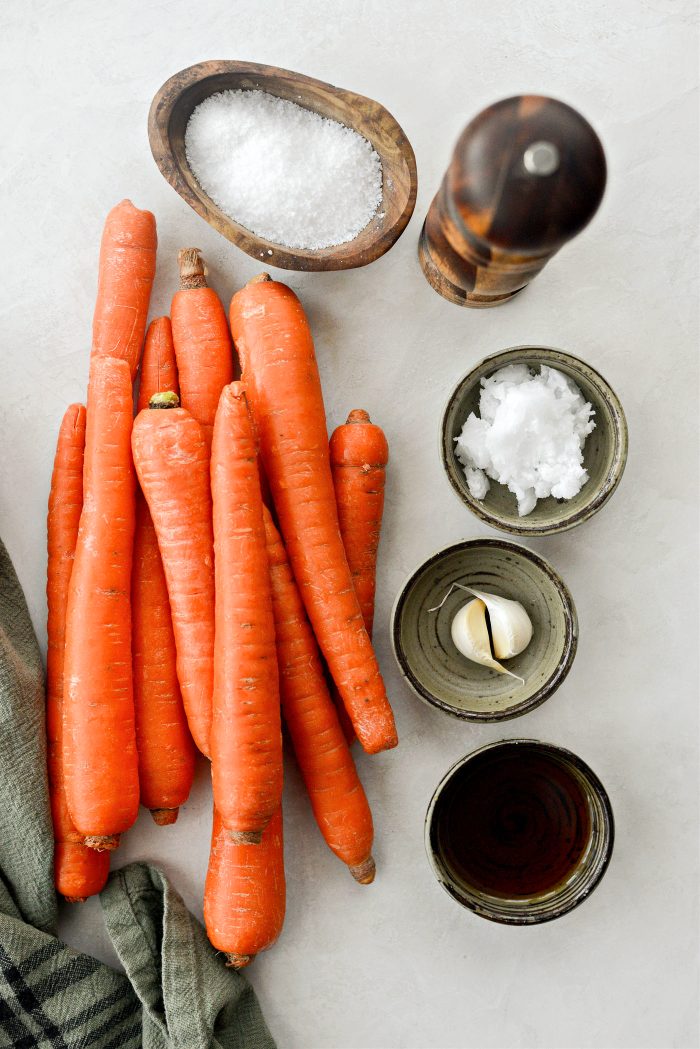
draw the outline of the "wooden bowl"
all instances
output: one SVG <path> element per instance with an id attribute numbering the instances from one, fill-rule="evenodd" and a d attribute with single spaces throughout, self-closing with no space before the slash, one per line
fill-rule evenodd
<path id="1" fill-rule="evenodd" d="M 492 527 L 520 536 L 542 536 L 563 532 L 585 522 L 605 505 L 619 484 L 626 464 L 628 445 L 627 423 L 621 403 L 605 379 L 592 367 L 574 356 L 557 349 L 524 345 L 508 349 L 483 359 L 459 382 L 449 399 L 443 415 L 441 433 L 441 458 L 450 483 L 459 497 L 476 516 Z M 554 367 L 573 380 L 594 410 L 595 428 L 587 438 L 583 449 L 584 463 L 590 477 L 575 497 L 566 501 L 550 497 L 539 500 L 530 514 L 519 518 L 516 498 L 505 485 L 491 480 L 489 490 L 483 500 L 476 499 L 469 491 L 463 467 L 455 454 L 455 442 L 469 414 L 478 410 L 482 379 L 508 365 L 524 363 L 537 370 L 543 365 Z"/>
<path id="2" fill-rule="evenodd" d="M 191 66 L 175 74 L 158 90 L 151 104 L 148 121 L 149 141 L 154 158 L 165 178 L 194 210 L 223 235 L 251 256 L 280 268 L 307 271 L 348 269 L 363 266 L 379 258 L 393 245 L 405 228 L 413 212 L 417 189 L 416 165 L 413 150 L 402 129 L 386 109 L 371 99 L 285 69 L 240 61 L 208 61 Z M 325 249 L 291 249 L 257 236 L 225 214 L 200 187 L 187 162 L 184 142 L 186 126 L 195 107 L 211 95 L 225 90 L 261 90 L 290 101 L 351 127 L 369 141 L 381 159 L 383 179 L 382 201 L 374 218 L 352 241 Z"/>
<path id="3" fill-rule="evenodd" d="M 533 552 L 508 540 L 489 538 L 462 541 L 437 552 L 413 572 L 396 598 L 391 621 L 391 639 L 395 657 L 404 679 L 418 697 L 430 705 L 463 720 L 475 722 L 497 722 L 520 716 L 538 707 L 560 687 L 569 672 L 577 650 L 578 622 L 573 598 L 560 576 L 549 563 Z M 469 660 L 456 648 L 451 635 L 451 621 L 458 610 L 471 596 L 456 588 L 437 611 L 428 611 L 438 606 L 455 582 L 521 602 L 533 625 L 533 638 L 521 654 L 504 662 L 507 668 L 524 679 L 523 683 Z"/>

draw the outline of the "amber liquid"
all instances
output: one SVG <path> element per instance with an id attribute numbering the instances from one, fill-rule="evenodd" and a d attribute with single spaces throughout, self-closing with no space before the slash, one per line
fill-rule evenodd
<path id="1" fill-rule="evenodd" d="M 585 794 L 574 772 L 549 752 L 525 743 L 486 750 L 465 764 L 446 786 L 436 806 L 433 825 L 435 846 L 452 877 L 470 888 L 495 897 L 507 898 L 540 896 L 553 890 L 568 878 L 577 867 L 588 846 L 591 829 L 589 809 Z"/>

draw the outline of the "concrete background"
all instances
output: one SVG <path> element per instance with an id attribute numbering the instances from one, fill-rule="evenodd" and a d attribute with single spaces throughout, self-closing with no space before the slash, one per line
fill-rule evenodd
<path id="1" fill-rule="evenodd" d="M 285 816 L 289 909 L 282 939 L 249 971 L 280 1049 L 447 1049 L 453 1047 L 689 1047 L 697 1044 L 697 667 L 696 602 L 697 242 L 696 5 L 688 0 L 624 0 L 574 5 L 545 0 L 474 2 L 279 2 L 34 2 L 0 10 L 3 145 L 2 402 L 0 414 L 0 531 L 24 584 L 37 631 L 44 642 L 45 510 L 56 432 L 66 404 L 84 398 L 100 231 L 107 210 L 125 195 L 156 213 L 161 251 L 151 314 L 166 312 L 176 283 L 176 249 L 193 242 L 202 248 L 223 301 L 260 268 L 192 213 L 161 177 L 150 155 L 145 126 L 151 95 L 172 72 L 203 59 L 236 58 L 281 65 L 380 99 L 402 124 L 416 151 L 420 186 L 414 219 L 392 252 L 365 270 L 332 274 L 282 274 L 309 309 L 324 382 L 330 429 L 363 404 L 387 431 L 392 453 L 378 587 L 376 643 L 397 715 L 402 744 L 393 754 L 357 759 L 376 817 L 378 878 L 371 888 L 357 887 L 320 839 L 292 763 L 288 767 Z M 389 608 L 407 573 L 442 544 L 490 533 L 456 500 L 440 467 L 436 442 L 442 405 L 461 374 L 485 355 L 524 341 L 563 347 L 599 368 L 622 398 L 630 428 L 630 457 L 622 486 L 601 514 L 572 533 L 527 543 L 553 562 L 573 591 L 580 618 L 580 646 L 572 672 L 557 695 L 521 721 L 481 727 L 461 724 L 423 706 L 401 682 L 388 643 Z M 487 103 L 523 91 L 552 94 L 578 107 L 601 133 L 609 163 L 609 190 L 591 227 L 560 253 L 525 294 L 500 310 L 475 312 L 448 305 L 424 281 L 415 256 L 421 222 L 464 123 Z M 520 734 L 569 746 L 593 766 L 610 791 L 617 821 L 616 852 L 603 884 L 583 907 L 556 923 L 529 929 L 500 928 L 463 911 L 435 884 L 423 851 L 423 816 L 434 786 L 455 759 L 485 742 Z M 205 767 L 176 827 L 159 831 L 144 814 L 113 861 L 147 858 L 165 869 L 193 911 L 200 914 L 210 826 L 210 789 Z M 112 961 L 95 900 L 63 920 L 67 941 Z"/>

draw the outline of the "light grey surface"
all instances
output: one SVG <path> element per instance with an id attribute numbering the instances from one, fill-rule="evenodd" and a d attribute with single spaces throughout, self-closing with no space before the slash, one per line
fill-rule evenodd
<path id="1" fill-rule="evenodd" d="M 204 225 L 163 181 L 147 149 L 146 118 L 151 95 L 172 72 L 203 58 L 236 58 L 282 65 L 377 98 L 395 115 L 412 141 L 418 161 L 419 191 L 415 217 L 394 250 L 364 271 L 286 276 L 307 307 L 317 341 L 331 427 L 352 407 L 365 406 L 387 431 L 392 453 L 378 589 L 377 646 L 396 711 L 402 743 L 396 753 L 358 760 L 376 816 L 378 880 L 371 888 L 357 887 L 319 838 L 291 763 L 286 796 L 288 916 L 282 939 L 250 972 L 280 1049 L 451 1049 L 455 1047 L 688 1047 L 697 1045 L 697 684 L 695 495 L 697 403 L 697 175 L 695 3 L 690 0 L 559 2 L 304 2 L 66 2 L 2 4 L 3 149 L 2 408 L 0 415 L 0 531 L 16 563 L 40 637 L 44 637 L 45 507 L 56 431 L 65 405 L 84 396 L 100 232 L 107 209 L 126 195 L 158 216 L 160 252 L 152 315 L 166 311 L 175 284 L 177 247 L 195 243 L 209 262 L 212 283 L 225 299 L 260 267 Z M 457 379 L 483 355 L 523 342 L 564 347 L 599 368 L 622 398 L 630 426 L 630 458 L 621 487 L 601 514 L 572 533 L 528 543 L 552 561 L 574 593 L 580 619 L 580 647 L 571 675 L 555 698 L 519 722 L 481 727 L 461 724 L 424 706 L 402 685 L 390 653 L 387 629 L 390 604 L 408 572 L 441 545 L 489 532 L 459 504 L 441 471 L 437 449 L 440 412 Z M 553 94 L 581 109 L 603 138 L 609 163 L 609 190 L 591 227 L 556 257 L 527 292 L 500 310 L 466 311 L 442 301 L 423 279 L 415 254 L 420 225 L 463 124 L 486 104 L 522 90 Z M 423 816 L 433 788 L 449 765 L 467 751 L 493 739 L 526 735 L 561 743 L 589 761 L 610 792 L 617 820 L 617 846 L 607 878 L 585 906 L 558 922 L 533 929 L 498 928 L 459 909 L 435 883 L 423 852 Z M 195 913 L 200 913 L 209 834 L 209 790 L 203 768 L 191 800 L 175 828 L 160 830 L 142 816 L 114 861 L 145 857 L 164 866 Z M 91 902 L 64 924 L 69 941 L 106 958 L 99 908 Z"/>

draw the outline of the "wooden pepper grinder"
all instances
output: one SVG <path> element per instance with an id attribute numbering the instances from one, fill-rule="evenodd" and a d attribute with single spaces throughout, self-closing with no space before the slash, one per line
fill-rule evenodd
<path id="1" fill-rule="evenodd" d="M 502 304 L 523 289 L 561 247 L 583 229 L 599 207 L 606 181 L 606 161 L 600 140 L 586 120 L 571 107 L 552 98 L 528 95 L 508 98 L 485 109 L 465 129 L 457 143 L 450 166 L 426 216 L 419 244 L 419 257 L 426 279 L 444 298 L 464 306 L 483 308 Z"/>

